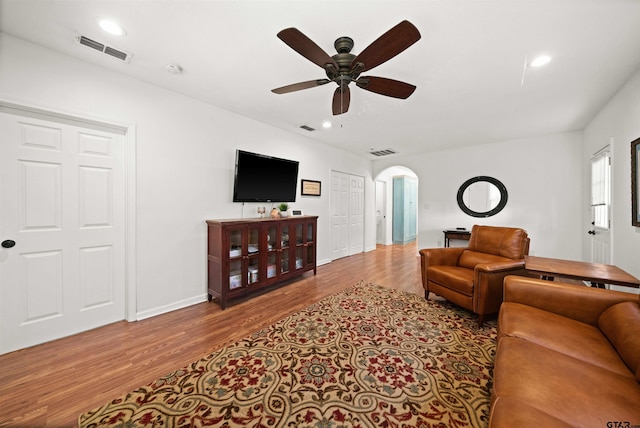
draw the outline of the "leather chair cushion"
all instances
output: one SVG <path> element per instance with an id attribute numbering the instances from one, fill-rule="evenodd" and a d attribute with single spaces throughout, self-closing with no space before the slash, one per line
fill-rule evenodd
<path id="1" fill-rule="evenodd" d="M 455 290 L 467 296 L 473 296 L 473 289 L 474 271 L 463 267 L 439 265 L 437 266 L 432 266 L 427 269 L 427 277 L 428 281 L 436 282 L 444 287 Z"/>
<path id="2" fill-rule="evenodd" d="M 520 338 L 505 336 L 500 340 L 496 354 L 495 366 L 500 368 L 494 372 L 494 397 L 516 397 L 523 402 L 573 426 L 596 427 L 607 427 L 607 422 L 616 421 L 640 421 L 640 389 L 635 378 L 622 376 L 602 368 Z"/>
<path id="3" fill-rule="evenodd" d="M 527 232 L 519 228 L 484 226 L 474 225 L 471 234 L 468 249 L 477 252 L 492 254 L 511 259 L 519 259 L 523 258 L 526 246 Z"/>
<path id="4" fill-rule="evenodd" d="M 500 262 L 508 262 L 513 260 L 492 254 L 483 253 L 469 250 L 465 250 L 461 255 L 457 265 L 473 270 L 477 264 L 484 264 Z"/>
<path id="5" fill-rule="evenodd" d="M 521 338 L 536 344 L 608 370 L 623 376 L 633 378 L 634 374 L 625 364 L 621 357 L 611 345 L 603 333 L 597 327 L 526 305 L 512 302 L 504 302 L 499 317 L 500 333 L 500 342 L 504 336 Z"/>
<path id="6" fill-rule="evenodd" d="M 637 380 L 640 381 L 640 305 L 633 302 L 627 302 L 614 305 L 610 307 L 601 314 L 598 321 L 599 327 L 606 336 L 628 366 L 636 375 Z"/>
<path id="7" fill-rule="evenodd" d="M 490 428 L 538 428 L 542 427 L 547 428 L 572 428 L 573 426 L 562 421 L 552 416 L 541 410 L 532 407 L 515 398 L 509 397 L 500 397 L 491 405 Z"/>

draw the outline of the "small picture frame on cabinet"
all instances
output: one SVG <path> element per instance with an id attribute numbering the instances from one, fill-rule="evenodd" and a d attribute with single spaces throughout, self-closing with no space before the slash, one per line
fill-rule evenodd
<path id="1" fill-rule="evenodd" d="M 313 180 L 301 179 L 301 195 L 306 196 L 321 196 L 321 182 Z"/>

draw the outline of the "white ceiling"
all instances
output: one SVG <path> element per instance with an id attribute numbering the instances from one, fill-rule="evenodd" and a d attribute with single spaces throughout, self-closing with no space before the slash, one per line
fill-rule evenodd
<path id="1" fill-rule="evenodd" d="M 392 148 L 404 155 L 443 149 L 581 129 L 640 67 L 640 0 L 255 0 L 154 0 L 0 0 L 0 30 L 18 37 L 272 125 L 366 156 L 370 150 Z M 296 53 L 275 36 L 281 29 L 296 27 L 331 55 L 336 54 L 332 44 L 337 37 L 347 35 L 356 41 L 352 53 L 357 54 L 375 39 L 405 18 L 418 28 L 423 38 L 404 52 L 366 74 L 405 81 L 418 86 L 414 94 L 404 101 L 365 91 L 351 84 L 351 107 L 347 114 L 332 117 L 330 106 L 335 84 L 282 95 L 272 94 L 271 89 L 293 83 L 326 77 L 323 70 Z M 75 43 L 76 36 L 80 34 L 133 54 L 128 64 Z M 97 18 L 109 17 L 124 25 L 128 35 L 120 37 L 105 34 L 97 25 Z M 547 66 L 537 69 L 524 67 L 525 61 L 543 52 L 554 56 Z M 170 75 L 164 67 L 173 62 L 185 69 L 182 75 Z M 324 130 L 320 124 L 329 119 L 334 127 Z M 317 128 L 313 133 L 299 128 L 302 124 Z"/>

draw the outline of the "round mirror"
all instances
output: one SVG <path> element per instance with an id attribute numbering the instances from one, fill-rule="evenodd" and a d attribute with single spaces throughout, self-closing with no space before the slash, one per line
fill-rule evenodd
<path id="1" fill-rule="evenodd" d="M 457 200 L 459 207 L 467 214 L 473 217 L 489 217 L 494 215 L 501 211 L 505 206 L 507 202 L 508 196 L 507 190 L 503 183 L 493 177 L 483 176 L 479 176 L 470 179 L 463 183 L 458 191 Z"/>

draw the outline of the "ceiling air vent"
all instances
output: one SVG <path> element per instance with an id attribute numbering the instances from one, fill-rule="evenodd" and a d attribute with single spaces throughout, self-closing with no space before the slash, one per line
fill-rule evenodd
<path id="1" fill-rule="evenodd" d="M 80 44 L 91 48 L 126 62 L 130 61 L 132 55 L 104 44 L 88 38 L 84 36 L 78 36 L 76 41 Z"/>
<path id="2" fill-rule="evenodd" d="M 385 156 L 398 153 L 394 150 L 389 148 L 388 149 L 378 150 L 368 152 L 372 155 L 380 157 L 381 156 Z"/>
<path id="3" fill-rule="evenodd" d="M 312 132 L 310 131 L 315 131 L 315 129 L 309 126 L 305 125 L 302 125 L 299 127 L 303 129 Z"/>

